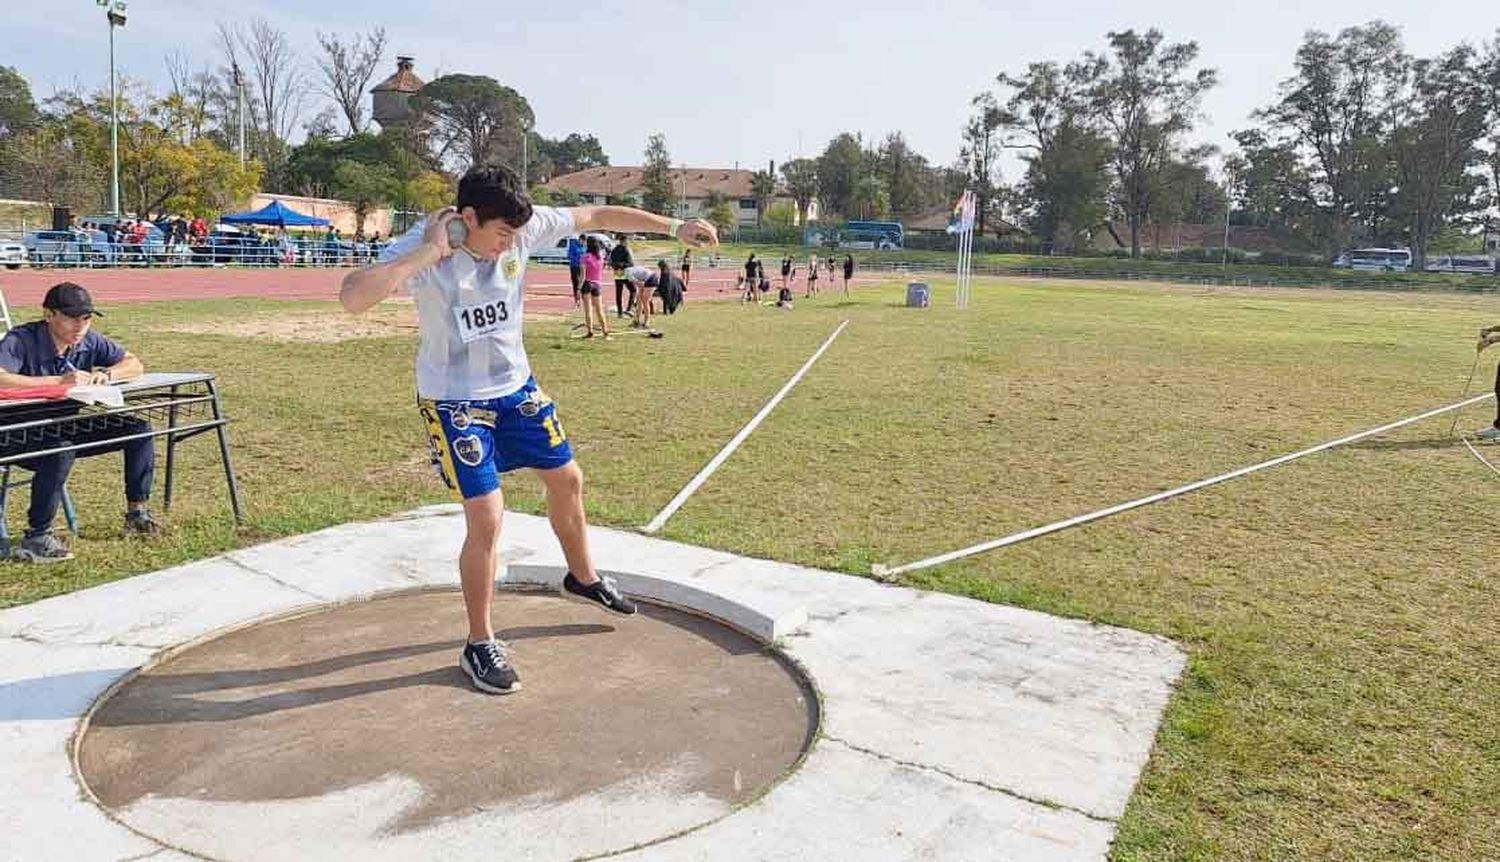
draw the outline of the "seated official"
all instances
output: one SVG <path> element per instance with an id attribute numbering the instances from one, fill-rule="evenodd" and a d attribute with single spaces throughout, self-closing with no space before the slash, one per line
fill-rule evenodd
<path id="1" fill-rule="evenodd" d="M 66 281 L 50 288 L 43 301 L 44 319 L 16 327 L 0 339 L 0 387 L 106 384 L 132 380 L 144 373 L 141 361 L 120 345 L 90 328 L 96 312 L 87 289 Z M 154 536 L 161 530 L 147 508 L 154 474 L 154 445 L 151 437 L 123 440 L 117 438 L 150 431 L 149 423 L 135 416 L 110 416 L 98 427 L 65 430 L 64 437 L 0 446 L 0 456 L 12 456 L 64 445 L 114 441 L 79 453 L 67 452 L 20 461 L 19 465 L 33 472 L 27 532 L 12 554 L 17 559 L 41 563 L 69 559 L 72 553 L 51 530 L 74 459 L 123 450 L 127 507 L 124 524 L 127 535 Z M 65 416 L 79 412 L 77 403 L 59 402 L 36 407 L 11 408 L 0 414 L 8 422 Z"/>

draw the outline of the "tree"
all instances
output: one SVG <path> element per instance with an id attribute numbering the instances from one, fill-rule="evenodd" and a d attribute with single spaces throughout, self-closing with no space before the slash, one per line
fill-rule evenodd
<path id="1" fill-rule="evenodd" d="M 355 34 L 347 44 L 335 34 L 315 34 L 322 53 L 316 60 L 323 79 L 323 91 L 338 107 L 347 122 L 349 135 L 366 131 L 365 107 L 366 93 L 376 69 L 383 57 L 386 44 L 386 31 L 378 25 L 365 34 Z"/>
<path id="2" fill-rule="evenodd" d="M 536 137 L 538 156 L 551 165 L 545 177 L 550 178 L 590 168 L 609 166 L 609 160 L 595 136 L 570 133 L 565 138 L 553 140 L 540 136 Z"/>
<path id="3" fill-rule="evenodd" d="M 219 81 L 207 65 L 194 69 L 186 55 L 177 50 L 165 55 L 164 62 L 168 75 L 170 88 L 163 102 L 163 124 L 184 144 L 189 144 L 198 138 L 214 131 L 214 107 L 224 101 Z"/>
<path id="4" fill-rule="evenodd" d="M 673 194 L 670 174 L 671 168 L 670 157 L 663 134 L 657 133 L 649 136 L 645 152 L 645 158 L 641 196 L 643 208 L 651 212 L 662 214 L 672 214 L 675 198 Z"/>
<path id="5" fill-rule="evenodd" d="M 257 18 L 248 27 L 219 24 L 221 48 L 232 69 L 248 71 L 250 81 L 248 105 L 251 122 L 257 133 L 247 136 L 253 151 L 266 166 L 271 186 L 279 188 L 288 150 L 287 143 L 299 124 L 309 90 L 304 72 L 288 37 L 266 20 Z M 233 83 L 227 89 L 232 99 Z"/>
<path id="6" fill-rule="evenodd" d="M 1262 130 L 1250 129 L 1233 133 L 1239 151 L 1225 159 L 1225 170 L 1236 193 L 1238 223 L 1268 228 L 1308 236 L 1320 235 L 1318 206 L 1307 194 L 1312 185 L 1294 149 L 1271 142 Z"/>
<path id="7" fill-rule="evenodd" d="M 851 211 L 855 187 L 864 172 L 865 154 L 858 135 L 845 132 L 838 135 L 830 141 L 817 161 L 818 194 L 826 211 L 846 214 Z"/>
<path id="8" fill-rule="evenodd" d="M 809 207 L 818 194 L 819 186 L 817 171 L 817 163 L 810 159 L 801 158 L 791 160 L 783 164 L 781 169 L 786 185 L 787 194 L 793 198 L 797 212 L 797 224 L 807 225 Z"/>
<path id="9" fill-rule="evenodd" d="M 423 212 L 430 212 L 455 201 L 455 185 L 449 177 L 437 171 L 426 170 L 404 183 L 401 191 L 400 202 Z"/>
<path id="10" fill-rule="evenodd" d="M 1434 59 L 1414 62 L 1410 86 L 1395 103 L 1394 125 L 1388 147 L 1397 182 L 1393 195 L 1395 214 L 1411 247 L 1413 267 L 1423 267 L 1428 244 L 1446 226 L 1482 209 L 1480 194 L 1483 180 L 1470 170 L 1481 165 L 1484 157 L 1477 145 L 1486 132 L 1490 106 L 1481 83 L 1482 73 L 1473 48 L 1465 43 Z"/>
<path id="11" fill-rule="evenodd" d="M 28 81 L 13 67 L 0 66 L 0 141 L 14 135 L 18 135 L 28 130 L 36 123 L 38 116 L 37 110 Z"/>
<path id="12" fill-rule="evenodd" d="M 147 218 L 172 213 L 193 213 L 206 215 L 236 206 L 254 193 L 261 179 L 261 165 L 253 160 L 242 167 L 237 158 L 208 137 L 200 137 L 185 146 L 174 132 L 160 123 L 168 113 L 163 100 L 154 98 L 128 79 L 120 87 L 119 153 L 122 208 Z M 65 91 L 47 101 L 53 122 L 63 129 L 68 145 L 86 153 L 88 160 L 103 172 L 109 164 L 110 93 L 101 91 L 88 98 Z"/>
<path id="13" fill-rule="evenodd" d="M 1213 179 L 1205 162 L 1214 152 L 1213 147 L 1201 146 L 1188 151 L 1180 158 L 1172 158 L 1159 170 L 1157 187 L 1153 192 L 1153 206 L 1152 221 L 1158 232 L 1158 247 L 1161 227 L 1181 223 L 1195 224 L 1222 223 L 1228 202 L 1226 189 Z"/>
<path id="14" fill-rule="evenodd" d="M 423 166 L 409 164 L 413 159 L 396 147 L 392 139 L 367 132 L 351 135 L 341 140 L 322 137 L 311 137 L 290 152 L 285 172 L 284 187 L 295 193 L 315 197 L 335 196 L 334 176 L 337 164 L 347 161 L 373 166 L 388 166 L 402 179 L 409 179 L 421 172 Z"/>
<path id="15" fill-rule="evenodd" d="M 362 235 L 365 220 L 372 209 L 391 201 L 399 195 L 399 184 L 393 172 L 387 167 L 346 159 L 338 162 L 333 171 L 332 188 L 335 195 L 353 206 L 356 222 L 356 235 Z"/>
<path id="16" fill-rule="evenodd" d="M 890 212 L 897 216 L 911 216 L 923 214 L 943 201 L 944 195 L 941 189 L 941 179 L 930 167 L 924 157 L 911 149 L 901 132 L 897 131 L 887 135 L 874 155 L 875 170 L 888 192 Z"/>
<path id="17" fill-rule="evenodd" d="M 1055 249 L 1072 250 L 1090 241 L 1096 227 L 1107 221 L 1108 211 L 1107 201 L 1110 149 L 1107 140 L 1074 119 L 1066 119 L 1054 129 L 1046 148 L 1029 157 L 1027 169 L 1019 193 L 1028 214 L 1031 232 Z"/>
<path id="18" fill-rule="evenodd" d="M 883 220 L 889 217 L 891 209 L 890 195 L 883 180 L 879 177 L 867 174 L 857 181 L 850 200 L 850 215 L 863 219 Z"/>
<path id="19" fill-rule="evenodd" d="M 580 206 L 582 202 L 581 196 L 571 189 L 560 187 L 551 188 L 540 186 L 531 190 L 531 196 L 534 202 L 549 206 L 566 207 Z"/>
<path id="20" fill-rule="evenodd" d="M 776 181 L 774 175 L 768 170 L 758 170 L 752 173 L 750 180 L 751 192 L 755 199 L 757 216 L 756 222 L 758 228 L 761 224 L 767 208 L 776 191 Z"/>
<path id="21" fill-rule="evenodd" d="M 1288 196 L 1315 208 L 1324 220 L 1319 231 L 1330 254 L 1349 245 L 1359 224 L 1370 231 L 1380 216 L 1369 209 L 1386 184 L 1383 143 L 1391 125 L 1390 107 L 1394 104 L 1409 62 L 1402 51 L 1399 33 L 1390 25 L 1377 20 L 1367 25 L 1346 28 L 1335 39 L 1318 31 L 1307 33 L 1295 56 L 1295 75 L 1281 83 L 1279 100 L 1253 116 L 1266 124 L 1268 134 L 1256 144 L 1284 150 L 1275 161 L 1293 161 L 1299 168 L 1281 173 Z"/>
<path id="22" fill-rule="evenodd" d="M 994 204 L 997 194 L 996 162 L 998 158 L 998 130 L 1001 124 L 1002 112 L 993 95 L 987 92 L 975 97 L 971 103 L 976 111 L 963 129 L 963 146 L 960 157 L 965 166 L 969 182 L 976 199 L 976 230 L 981 235 L 985 233 L 988 214 Z"/>
<path id="23" fill-rule="evenodd" d="M 1102 125 L 1110 138 L 1118 204 L 1129 226 L 1131 257 L 1140 257 L 1140 229 L 1152 213 L 1153 193 L 1159 186 L 1159 173 L 1177 151 L 1181 140 L 1192 128 L 1203 93 L 1217 84 L 1217 75 L 1213 69 L 1191 70 L 1200 50 L 1195 42 L 1164 44 L 1162 32 L 1152 29 L 1141 35 L 1132 30 L 1108 33 L 1112 57 L 1087 52 L 1083 60 L 1070 65 L 1066 74 L 1080 85 L 1091 116 Z"/>
<path id="24" fill-rule="evenodd" d="M 431 132 L 437 158 L 463 169 L 492 160 L 520 169 L 521 136 L 534 126 L 535 118 L 528 101 L 517 92 L 486 76 L 454 74 L 440 77 L 427 84 L 411 98 L 411 106 L 431 123 Z"/>
<path id="25" fill-rule="evenodd" d="M 1107 141 L 1086 124 L 1087 110 L 1076 82 L 1054 63 L 1032 63 L 1022 78 L 1001 73 L 996 80 L 1011 91 L 997 117 L 1002 147 L 1020 150 L 1027 168 L 1017 193 L 1032 232 L 1050 247 L 1069 250 L 1090 236 L 1093 228 L 1106 220 L 1109 152 Z"/>
<path id="26" fill-rule="evenodd" d="M 74 146 L 63 123 L 39 123 L 0 141 L 0 197 L 39 201 L 86 210 L 99 206 L 105 195 L 106 175 L 101 163 L 91 158 L 88 150 L 81 146 Z"/>
<path id="27" fill-rule="evenodd" d="M 707 193 L 704 203 L 704 218 L 713 224 L 721 234 L 726 233 L 737 226 L 737 219 L 728 197 L 722 193 L 712 190 Z"/>
<path id="28" fill-rule="evenodd" d="M 799 215 L 796 205 L 786 201 L 778 201 L 770 204 L 764 213 L 762 226 L 780 230 L 785 230 L 795 227 L 799 222 Z"/>

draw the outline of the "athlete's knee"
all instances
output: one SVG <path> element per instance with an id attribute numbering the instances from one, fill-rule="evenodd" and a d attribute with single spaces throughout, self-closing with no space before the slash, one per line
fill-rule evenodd
<path id="1" fill-rule="evenodd" d="M 547 484 L 549 496 L 554 496 L 562 500 L 570 500 L 581 499 L 584 486 L 584 474 L 577 462 L 573 461 L 562 467 L 550 471 Z"/>
<path id="2" fill-rule="evenodd" d="M 481 543 L 498 541 L 503 517 L 503 506 L 499 501 L 498 494 L 488 494 L 481 497 L 466 500 L 464 504 L 467 538 L 471 541 Z"/>

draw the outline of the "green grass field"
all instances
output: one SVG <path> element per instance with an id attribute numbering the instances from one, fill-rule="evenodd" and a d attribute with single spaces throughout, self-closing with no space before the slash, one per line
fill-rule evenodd
<path id="1" fill-rule="evenodd" d="M 560 320 L 528 324 L 535 373 L 554 397 L 589 478 L 588 503 L 594 521 L 629 527 L 646 523 L 845 318 L 851 326 L 802 383 L 664 530 L 668 538 L 864 575 L 875 562 L 899 564 L 1154 492 L 1458 401 L 1479 325 L 1500 323 L 1494 300 L 1461 295 L 1248 290 L 980 280 L 968 312 L 953 311 L 951 285 L 939 284 L 932 310 L 901 309 L 899 285 L 801 303 L 794 312 L 697 302 L 664 323 L 665 340 L 572 341 Z M 1500 609 L 1492 542 L 1500 481 L 1447 436 L 1448 416 L 1110 520 L 915 575 L 909 584 L 1164 634 L 1191 656 L 1113 850 L 1115 860 L 1500 860 Z M 250 525 L 234 532 L 208 437 L 188 445 L 171 535 L 152 545 L 119 539 L 119 456 L 82 462 L 71 484 L 85 523 L 78 561 L 47 569 L 0 565 L 0 606 L 26 602 L 270 538 L 447 499 L 430 472 L 411 392 L 414 339 L 409 330 L 329 344 L 235 336 L 241 322 L 296 316 L 332 333 L 349 324 L 331 305 L 232 301 L 112 308 L 108 328 L 157 368 L 219 371 Z M 523 475 L 507 483 L 512 508 L 539 510 L 539 483 Z M 1493 418 L 1487 405 L 1461 417 L 1470 430 Z M 1476 392 L 1494 379 L 1493 353 L 1474 382 Z M 207 335 L 164 331 L 186 321 Z"/>

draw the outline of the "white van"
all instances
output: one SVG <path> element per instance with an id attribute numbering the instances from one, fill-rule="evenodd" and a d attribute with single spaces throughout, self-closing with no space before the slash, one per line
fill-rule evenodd
<path id="1" fill-rule="evenodd" d="M 1495 260 L 1485 255 L 1445 255 L 1431 259 L 1426 263 L 1425 270 L 1431 272 L 1443 272 L 1493 275 L 1496 271 Z"/>

